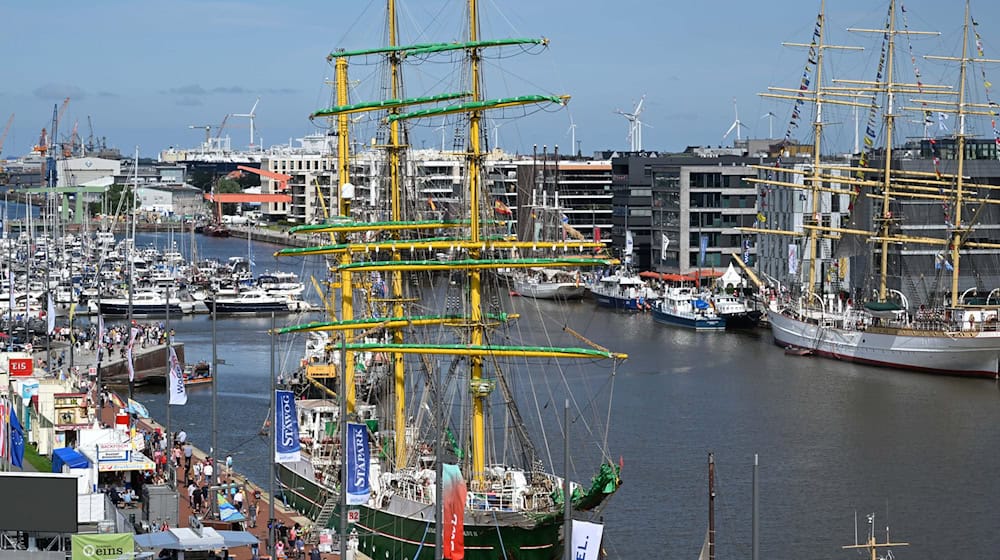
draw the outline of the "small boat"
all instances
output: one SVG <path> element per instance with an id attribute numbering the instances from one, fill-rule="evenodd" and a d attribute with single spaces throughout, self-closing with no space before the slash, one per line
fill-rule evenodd
<path id="1" fill-rule="evenodd" d="M 212 383 L 213 379 L 210 364 L 205 361 L 199 361 L 198 363 L 186 366 L 183 371 L 183 381 L 185 386 L 208 384 Z"/>
<path id="2" fill-rule="evenodd" d="M 513 291 L 518 295 L 538 299 L 549 299 L 570 300 L 581 299 L 586 293 L 587 289 L 579 280 L 579 272 L 575 275 L 568 271 L 545 269 L 534 269 L 524 274 L 516 274 L 512 282 Z"/>
<path id="3" fill-rule="evenodd" d="M 763 314 L 760 310 L 751 309 L 747 304 L 745 300 L 729 294 L 717 294 L 710 297 L 710 302 L 717 314 L 725 319 L 727 329 L 736 329 L 753 328 L 757 327 Z"/>
<path id="4" fill-rule="evenodd" d="M 814 355 L 814 350 L 808 348 L 796 347 L 792 346 L 788 346 L 784 350 L 786 355 L 805 356 Z"/>
<path id="5" fill-rule="evenodd" d="M 601 278 L 595 283 L 590 286 L 590 292 L 599 306 L 635 311 L 647 310 L 660 297 L 654 290 L 648 287 L 643 279 L 633 272 L 625 270 L 620 270 L 612 274 Z"/>
<path id="6" fill-rule="evenodd" d="M 726 326 L 726 320 L 715 313 L 709 302 L 701 298 L 692 287 L 670 287 L 665 291 L 664 297 L 653 305 L 653 317 L 656 322 L 691 328 L 699 331 L 710 330 L 724 330 Z"/>
<path id="7" fill-rule="evenodd" d="M 157 316 L 166 315 L 168 305 L 165 297 L 155 291 L 140 291 L 132 294 L 131 303 L 127 295 L 123 297 L 103 298 L 98 301 L 91 301 L 91 303 L 99 307 L 99 312 L 104 315 L 117 316 L 124 316 L 129 314 L 129 307 L 131 306 L 133 316 Z M 179 316 L 193 311 L 193 302 L 184 302 L 174 296 L 169 299 L 169 314 Z"/>
<path id="8" fill-rule="evenodd" d="M 210 312 L 214 309 L 217 314 L 250 314 L 275 312 L 276 313 L 287 313 L 292 310 L 288 298 L 270 295 L 260 289 L 250 289 L 233 296 L 217 296 L 205 298 L 205 303 Z"/>

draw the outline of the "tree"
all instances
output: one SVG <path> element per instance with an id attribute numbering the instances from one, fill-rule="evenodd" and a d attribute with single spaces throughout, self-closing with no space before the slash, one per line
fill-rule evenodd
<path id="1" fill-rule="evenodd" d="M 89 212 L 93 216 L 103 213 L 110 215 L 115 215 L 120 209 L 123 214 L 127 214 L 128 210 L 128 201 L 132 199 L 133 190 L 129 185 L 113 184 L 108 189 L 103 196 L 103 200 L 99 202 L 93 202 L 89 204 Z M 124 197 L 126 199 L 124 203 L 121 202 Z"/>
<path id="2" fill-rule="evenodd" d="M 216 184 L 214 192 L 218 194 L 225 193 L 242 193 L 243 190 L 239 182 L 231 179 L 221 178 Z M 236 214 L 238 204 L 234 203 L 227 203 L 222 205 L 222 211 L 223 215 L 232 215 Z"/>

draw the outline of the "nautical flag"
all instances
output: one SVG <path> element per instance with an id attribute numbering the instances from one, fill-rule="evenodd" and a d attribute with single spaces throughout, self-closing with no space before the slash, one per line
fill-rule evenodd
<path id="1" fill-rule="evenodd" d="M 234 506 L 228 502 L 220 491 L 216 496 L 217 503 L 220 519 L 225 522 L 237 522 L 244 521 L 245 517 L 240 512 L 236 510 Z"/>
<path id="2" fill-rule="evenodd" d="M 47 323 L 47 331 L 50 335 L 54 332 L 55 326 L 55 312 L 54 301 L 51 292 L 48 295 L 48 299 L 46 315 Z"/>
<path id="3" fill-rule="evenodd" d="M 169 379 L 168 388 L 170 392 L 169 404 L 176 405 L 185 405 L 187 401 L 187 396 L 183 381 L 183 371 L 175 352 L 173 346 L 169 346 Z"/>
<path id="4" fill-rule="evenodd" d="M 427 201 L 429 206 L 432 211 L 436 211 L 437 210 L 436 205 L 432 197 L 428 197 Z"/>
<path id="5" fill-rule="evenodd" d="M 939 253 L 935 255 L 935 269 L 940 270 L 943 266 L 946 270 L 950 272 L 954 270 L 954 267 L 944 255 L 943 253 Z"/>
<path id="6" fill-rule="evenodd" d="M 633 236 L 632 232 L 627 230 L 626 233 L 625 250 L 624 254 L 627 256 L 631 256 L 633 252 L 634 243 Z"/>
<path id="7" fill-rule="evenodd" d="M 594 228 L 594 232 L 593 236 L 594 238 L 594 242 L 600 242 L 601 240 L 601 230 L 599 226 L 595 226 Z"/>
<path id="8" fill-rule="evenodd" d="M 25 443 L 24 440 L 23 428 L 18 420 L 15 409 L 11 408 L 9 413 L 10 437 L 10 461 L 12 465 L 20 468 L 23 467 L 23 459 Z"/>
<path id="9" fill-rule="evenodd" d="M 104 329 L 104 324 L 103 315 L 99 314 L 98 319 L 98 327 L 97 342 L 98 346 L 97 353 L 97 359 L 100 363 L 103 349 Z"/>
<path id="10" fill-rule="evenodd" d="M 366 424 L 348 422 L 347 427 L 347 470 L 348 474 L 346 504 L 351 505 L 358 505 L 367 503 L 370 496 L 369 472 L 370 456 L 370 449 Z"/>
<path id="11" fill-rule="evenodd" d="M 127 411 L 134 414 L 140 418 L 146 419 L 150 417 L 148 410 L 145 406 L 138 402 L 133 399 L 129 398 Z"/>
<path id="12" fill-rule="evenodd" d="M 134 382 L 134 375 L 133 350 L 130 344 L 126 349 L 126 364 L 128 372 L 129 382 Z"/>
<path id="13" fill-rule="evenodd" d="M 443 548 L 443 557 L 453 560 L 464 560 L 464 514 L 467 495 L 467 488 L 460 469 L 457 465 L 442 464 L 442 472 L 443 512 L 444 520 L 442 524 Z"/>
<path id="14" fill-rule="evenodd" d="M 667 251 L 669 244 L 669 240 L 666 234 L 661 234 L 661 255 L 660 259 L 662 261 L 667 259 Z"/>
<path id="15" fill-rule="evenodd" d="M 788 245 L 788 271 L 790 275 L 795 275 L 798 271 L 798 246 L 794 243 Z"/>
<path id="16" fill-rule="evenodd" d="M 299 431 L 295 400 L 293 391 L 275 390 L 275 408 L 273 421 L 275 442 L 275 463 L 287 463 L 299 461 L 301 448 L 299 438 Z"/>
<path id="17" fill-rule="evenodd" d="M 6 399 L 0 398 L 0 458 L 6 458 L 7 454 L 7 442 L 6 435 L 7 431 L 6 429 L 8 421 L 8 404 Z"/>
<path id="18" fill-rule="evenodd" d="M 501 200 L 497 199 L 495 202 L 494 208 L 497 213 L 502 215 L 511 216 L 512 212 L 510 208 Z"/>
<path id="19" fill-rule="evenodd" d="M 572 558 L 579 560 L 598 560 L 600 551 L 603 531 L 603 525 L 595 523 L 577 520 L 572 520 Z"/>

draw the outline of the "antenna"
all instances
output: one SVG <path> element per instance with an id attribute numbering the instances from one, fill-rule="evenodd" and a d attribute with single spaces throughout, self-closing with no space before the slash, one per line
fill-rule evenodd
<path id="1" fill-rule="evenodd" d="M 724 141 L 735 129 L 736 133 L 736 140 L 738 143 L 741 139 L 740 128 L 747 128 L 739 119 L 736 99 L 734 96 L 733 100 L 733 104 L 735 116 L 735 120 L 734 121 L 722 138 Z"/>
<path id="2" fill-rule="evenodd" d="M 768 119 L 769 123 L 769 132 L 768 139 L 773 139 L 773 121 L 776 116 L 774 113 L 769 111 L 769 112 L 762 116 L 761 119 Z"/>
<path id="3" fill-rule="evenodd" d="M 627 137 L 630 143 L 630 151 L 635 152 L 642 151 L 642 128 L 643 124 L 639 118 L 642 111 L 642 107 L 645 97 L 645 93 L 640 99 L 635 108 L 631 113 L 627 113 L 620 110 L 614 112 L 623 116 L 629 121 L 629 132 Z"/>

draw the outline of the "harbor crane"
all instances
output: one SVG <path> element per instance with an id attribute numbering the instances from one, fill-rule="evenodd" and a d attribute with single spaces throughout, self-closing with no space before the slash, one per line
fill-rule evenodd
<path id="1" fill-rule="evenodd" d="M 7 121 L 2 133 L 0 133 L 0 154 L 2 154 L 3 147 L 7 136 L 12 125 L 14 118 L 14 114 L 13 112 Z"/>
<path id="2" fill-rule="evenodd" d="M 211 129 L 214 127 L 211 125 L 189 125 L 188 128 L 191 129 L 200 129 L 204 130 L 205 134 L 205 146 L 208 147 L 210 143 L 211 137 Z"/>

